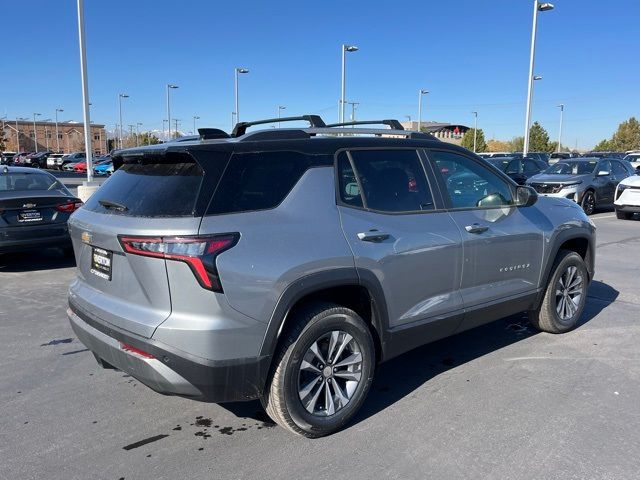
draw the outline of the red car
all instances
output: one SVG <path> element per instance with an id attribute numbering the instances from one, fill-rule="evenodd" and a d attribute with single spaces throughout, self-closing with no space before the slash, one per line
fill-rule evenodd
<path id="1" fill-rule="evenodd" d="M 87 168 L 87 164 L 86 161 L 82 161 L 77 163 L 74 165 L 74 172 L 79 173 L 86 173 Z"/>

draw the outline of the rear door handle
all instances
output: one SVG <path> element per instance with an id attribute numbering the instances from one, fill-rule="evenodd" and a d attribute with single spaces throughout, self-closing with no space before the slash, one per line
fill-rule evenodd
<path id="1" fill-rule="evenodd" d="M 488 230 L 489 227 L 481 225 L 477 223 L 473 223 L 475 224 L 465 226 L 465 230 L 469 233 L 473 233 L 475 234 L 482 233 Z"/>
<path id="2" fill-rule="evenodd" d="M 380 242 L 386 240 L 391 236 L 387 233 L 375 230 L 369 230 L 371 231 L 357 233 L 357 237 L 362 241 L 373 242 Z"/>

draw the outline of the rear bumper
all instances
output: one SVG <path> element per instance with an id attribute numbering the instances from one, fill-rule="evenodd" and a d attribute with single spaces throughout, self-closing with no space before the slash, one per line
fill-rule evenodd
<path id="1" fill-rule="evenodd" d="M 219 403 L 257 399 L 262 392 L 271 360 L 270 356 L 217 361 L 208 360 L 174 349 L 155 340 L 142 337 L 124 331 L 92 316 L 75 305 L 70 301 L 67 311 L 72 328 L 79 339 L 97 358 L 127 373 L 154 390 L 162 394 L 188 397 L 198 400 Z M 151 354 L 153 359 L 123 349 L 121 342 Z"/>
<path id="2" fill-rule="evenodd" d="M 8 227 L 0 229 L 0 253 L 5 253 L 19 251 L 24 251 L 37 248 L 60 247 L 70 247 L 72 246 L 66 223 L 57 225 Z"/>
<path id="3" fill-rule="evenodd" d="M 616 204 L 615 206 L 615 210 L 618 211 L 629 213 L 640 213 L 640 205 L 622 205 Z"/>

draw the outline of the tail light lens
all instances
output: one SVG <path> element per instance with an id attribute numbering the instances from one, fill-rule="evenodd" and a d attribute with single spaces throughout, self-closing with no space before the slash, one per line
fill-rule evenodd
<path id="1" fill-rule="evenodd" d="M 62 204 L 55 206 L 56 210 L 62 212 L 67 213 L 71 213 L 83 206 L 83 202 L 70 202 L 68 203 Z"/>
<path id="2" fill-rule="evenodd" d="M 187 263 L 201 286 L 209 290 L 222 293 L 223 290 L 216 266 L 216 259 L 218 255 L 236 245 L 240 237 L 239 233 L 229 233 L 211 236 L 147 237 L 138 237 L 118 236 L 119 240 L 125 252 L 131 254 L 180 261 Z"/>
<path id="3" fill-rule="evenodd" d="M 153 355 L 130 345 L 122 342 L 120 342 L 120 346 L 122 350 L 131 353 L 135 354 L 144 358 L 151 359 L 155 358 Z"/>

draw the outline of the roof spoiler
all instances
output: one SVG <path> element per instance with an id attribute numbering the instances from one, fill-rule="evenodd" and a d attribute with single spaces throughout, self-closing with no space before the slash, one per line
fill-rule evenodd
<path id="1" fill-rule="evenodd" d="M 250 122 L 240 122 L 236 124 L 231 134 L 231 137 L 238 137 L 244 135 L 246 132 L 247 128 L 256 125 L 274 123 L 300 121 L 309 121 L 310 127 L 319 128 L 327 126 L 320 116 L 316 115 L 303 115 L 301 116 L 274 118 L 261 120 Z"/>
<path id="2" fill-rule="evenodd" d="M 393 130 L 405 130 L 401 123 L 397 120 L 393 119 L 386 119 L 384 120 L 355 121 L 339 123 L 329 124 L 325 127 L 341 127 L 345 126 L 368 125 L 385 125 L 389 126 Z"/>
<path id="3" fill-rule="evenodd" d="M 218 139 L 225 138 L 230 138 L 230 135 L 224 131 L 220 129 L 214 128 L 199 128 L 198 133 L 200 136 L 200 140 Z"/>

